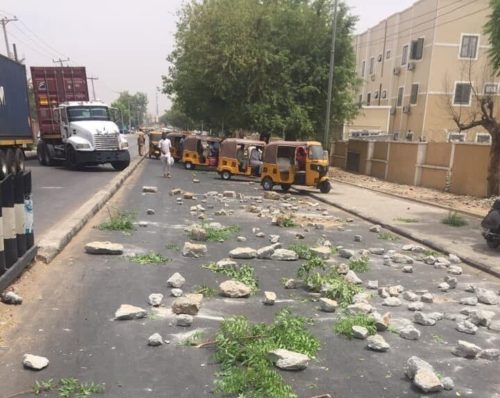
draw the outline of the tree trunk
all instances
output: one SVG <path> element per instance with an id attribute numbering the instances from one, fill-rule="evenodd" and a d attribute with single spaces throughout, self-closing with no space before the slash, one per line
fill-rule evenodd
<path id="1" fill-rule="evenodd" d="M 488 192 L 488 196 L 496 196 L 500 195 L 500 131 L 496 131 L 490 132 L 491 137 L 490 160 L 488 170 L 488 178 L 487 176 L 488 186 L 487 188 Z"/>

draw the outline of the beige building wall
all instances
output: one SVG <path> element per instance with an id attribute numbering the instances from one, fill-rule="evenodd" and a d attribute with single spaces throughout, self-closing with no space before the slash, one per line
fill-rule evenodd
<path id="1" fill-rule="evenodd" d="M 405 139 L 410 130 L 413 134 L 413 140 L 424 139 L 430 141 L 448 141 L 450 134 L 458 133 L 458 129 L 453 119 L 453 114 L 461 116 L 461 120 L 467 121 L 477 109 L 477 102 L 471 99 L 470 104 L 464 105 L 452 105 L 457 83 L 470 81 L 478 92 L 483 93 L 485 83 L 500 84 L 500 79 L 491 77 L 492 73 L 488 69 L 487 53 L 489 46 L 487 37 L 484 33 L 484 25 L 490 12 L 488 0 L 418 0 L 410 7 L 389 17 L 365 32 L 356 36 L 354 40 L 358 72 L 363 82 L 357 97 L 364 106 L 362 114 L 351 123 L 351 128 L 376 125 L 376 121 L 369 121 L 370 114 L 366 109 L 372 106 L 388 106 L 392 108 L 389 119 L 388 132 L 398 139 Z M 463 59 L 459 55 L 464 35 L 472 35 L 478 38 L 476 57 Z M 419 39 L 423 40 L 421 59 L 410 59 L 411 42 Z M 479 127 L 464 134 L 466 141 L 475 141 L 477 133 L 484 136 L 486 131 Z M 411 99 L 412 85 L 418 85 L 418 95 Z M 401 89 L 403 94 L 399 105 L 397 97 Z M 495 109 L 500 116 L 500 100 Z M 494 98 L 499 99 L 500 85 Z"/>

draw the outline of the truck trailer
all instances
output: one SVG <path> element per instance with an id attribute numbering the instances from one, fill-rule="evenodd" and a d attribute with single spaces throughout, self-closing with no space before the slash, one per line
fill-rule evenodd
<path id="1" fill-rule="evenodd" d="M 29 148 L 33 145 L 34 141 L 31 123 L 28 95 L 28 89 L 25 66 L 0 54 L 0 179 L 4 178 L 7 174 L 14 174 L 24 170 L 24 150 Z"/>
<path id="2" fill-rule="evenodd" d="M 37 148 L 37 156 L 40 164 L 48 166 L 63 162 L 70 168 L 109 163 L 117 170 L 122 170 L 129 166 L 130 160 L 127 141 L 120 131 L 112 116 L 113 111 L 110 107 L 99 101 L 89 101 L 89 97 L 86 73 L 85 67 L 31 67 L 31 74 L 38 117 L 40 132 Z"/>

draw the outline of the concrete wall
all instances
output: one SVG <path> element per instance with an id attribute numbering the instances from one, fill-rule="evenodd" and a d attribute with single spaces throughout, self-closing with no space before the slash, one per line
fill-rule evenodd
<path id="1" fill-rule="evenodd" d="M 418 143 L 386 141 L 351 140 L 347 142 L 334 142 L 332 165 L 343 169 L 347 168 L 346 156 L 348 152 L 359 155 L 358 172 L 399 184 L 414 185 L 461 194 L 482 197 L 486 196 L 487 182 L 487 174 L 490 145 L 459 143 Z"/>

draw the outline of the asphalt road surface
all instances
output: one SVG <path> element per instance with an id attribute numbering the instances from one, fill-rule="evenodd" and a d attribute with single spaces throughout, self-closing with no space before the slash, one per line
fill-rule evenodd
<path id="1" fill-rule="evenodd" d="M 88 167 L 81 170 L 68 170 L 64 166 L 48 167 L 40 165 L 37 159 L 33 159 L 26 162 L 26 167 L 32 171 L 33 196 L 34 204 L 34 229 L 37 242 L 42 235 L 66 216 L 78 208 L 96 192 L 103 188 L 118 173 L 110 164 L 93 167 Z M 137 155 L 137 141 L 135 135 L 127 135 L 132 160 Z"/>
<path id="2" fill-rule="evenodd" d="M 173 300 L 165 281 L 175 272 L 180 272 L 186 279 L 183 292 L 192 292 L 197 284 L 215 288 L 226 278 L 200 266 L 227 257 L 230 250 L 239 246 L 258 248 L 269 245 L 268 234 L 279 234 L 283 247 L 299 242 L 313 246 L 323 235 L 333 243 L 356 251 L 372 247 L 401 251 L 406 239 L 385 240 L 369 230 L 369 224 L 332 207 L 316 203 L 307 196 L 297 195 L 285 202 L 254 198 L 263 194 L 259 185 L 240 181 L 221 181 L 215 173 L 189 172 L 175 166 L 172 179 L 161 178 L 160 163 L 155 160 L 146 160 L 114 199 L 114 205 L 137 214 L 137 221 L 148 221 L 147 227 L 138 227 L 131 235 L 92 228 L 107 217 L 104 212 L 99 213 L 48 267 L 34 267 L 14 287 L 24 298 L 23 305 L 15 307 L 0 305 L 0 318 L 5 320 L 3 338 L 0 342 L 0 397 L 4 398 L 29 389 L 38 380 L 74 377 L 84 382 L 106 383 L 105 397 L 122 398 L 153 397 L 197 398 L 213 396 L 214 378 L 220 366 L 212 360 L 213 348 L 196 348 L 182 344 L 190 332 L 203 331 L 205 340 L 212 340 L 223 318 L 237 314 L 246 316 L 253 321 L 270 322 L 278 311 L 285 308 L 315 320 L 310 331 L 321 340 L 321 350 L 306 370 L 299 372 L 279 372 L 301 398 L 307 398 L 327 393 L 335 397 L 372 398 L 421 397 L 426 395 L 414 388 L 404 375 L 404 367 L 409 357 L 416 355 L 431 363 L 439 374 L 453 378 L 456 389 L 439 393 L 440 397 L 499 397 L 499 361 L 473 360 L 456 357 L 451 352 L 459 340 L 469 341 L 485 349 L 499 347 L 500 334 L 481 326 L 475 335 L 460 333 L 454 328 L 464 306 L 458 303 L 460 298 L 474 295 L 465 291 L 467 284 L 499 291 L 499 281 L 462 264 L 464 272 L 457 277 L 459 285 L 447 293 L 441 293 L 437 287 L 448 271 L 415 261 L 413 273 L 403 273 L 401 264 L 384 265 L 382 256 L 370 255 L 370 270 L 358 274 L 366 288 L 368 280 L 378 280 L 380 286 L 400 285 L 419 294 L 427 290 L 434 295 L 434 303 L 424 305 L 424 313 L 441 312 L 448 315 L 433 326 L 414 325 L 422 332 L 418 341 L 405 340 L 398 335 L 397 324 L 412 323 L 413 313 L 406 308 L 409 302 L 401 298 L 400 307 L 384 307 L 376 290 L 368 290 L 370 303 L 381 313 L 392 312 L 392 330 L 380 333 L 391 347 L 387 353 L 375 352 L 366 349 L 366 341 L 348 339 L 333 332 L 340 310 L 333 314 L 319 311 L 317 301 L 303 289 L 283 289 L 282 278 L 295 277 L 301 261 L 240 260 L 254 267 L 260 290 L 248 299 L 205 298 L 191 328 L 177 327 L 170 307 Z M 240 234 L 249 240 L 239 244 L 234 236 L 225 242 L 207 242 L 208 253 L 202 258 L 185 258 L 179 250 L 188 239 L 184 227 L 198 221 L 199 212 L 190 212 L 190 208 L 199 204 L 204 206 L 207 219 L 241 227 Z M 271 225 L 271 218 L 259 218 L 245 208 L 252 204 L 267 209 L 298 205 L 302 226 L 286 228 Z M 121 242 L 125 248 L 125 256 L 94 256 L 83 253 L 85 243 L 96 240 Z M 148 311 L 148 317 L 140 320 L 114 321 L 114 313 L 123 303 L 140 306 Z M 139 265 L 129 260 L 128 255 L 156 251 L 171 260 L 160 265 Z M 23 353 L 42 355 L 50 360 L 49 367 L 37 373 L 22 368 Z M 205 202 L 202 195 L 211 190 L 221 192 L 229 189 L 245 195 L 243 200 L 208 197 Z M 198 194 L 198 200 L 184 200 L 180 206 L 176 196 L 169 195 L 170 190 L 177 187 Z M 163 293 L 163 306 L 154 311 L 145 301 L 150 293 Z M 157 331 L 170 343 L 157 347 L 147 347 L 147 338 Z M 274 306 L 263 306 L 262 295 L 265 290 L 276 291 L 278 299 Z M 486 309 L 500 316 L 500 306 L 479 304 L 469 309 Z M 158 185 L 158 194 L 144 194 L 140 188 L 145 185 Z M 306 225 L 311 222 L 323 224 L 325 229 L 315 229 Z M 259 237 L 251 230 L 258 226 L 267 236 Z M 214 213 L 221 208 L 230 213 L 226 216 L 218 216 Z M 355 234 L 363 235 L 363 242 L 354 242 Z M 337 264 L 348 261 L 332 254 Z M 146 215 L 148 208 L 156 209 L 156 215 Z M 296 235 L 300 231 L 306 238 L 298 242 Z M 193 173 L 200 182 L 192 183 Z"/>

